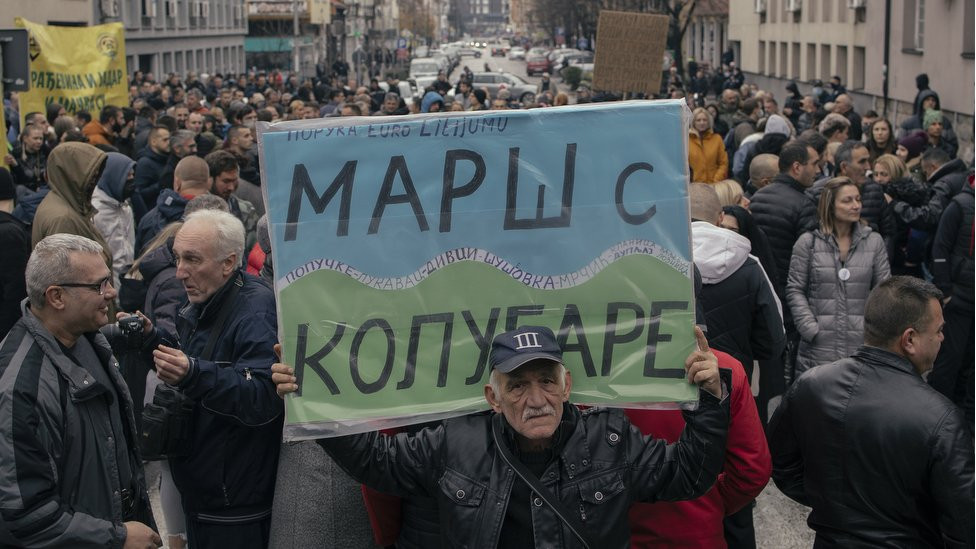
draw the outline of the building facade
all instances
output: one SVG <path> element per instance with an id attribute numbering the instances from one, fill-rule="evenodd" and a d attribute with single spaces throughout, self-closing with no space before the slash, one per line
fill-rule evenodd
<path id="1" fill-rule="evenodd" d="M 171 72 L 183 75 L 191 71 L 199 73 L 233 72 L 238 73 L 244 70 L 244 36 L 247 32 L 247 23 L 243 0 L 39 0 L 32 2 L 16 2 L 16 8 L 1 10 L 0 25 L 14 27 L 14 17 L 21 16 L 35 23 L 77 26 L 86 26 L 121 21 L 125 27 L 125 40 L 127 68 L 130 74 L 138 70 L 152 73 L 158 78 Z"/>
<path id="2" fill-rule="evenodd" d="M 834 75 L 840 76 L 861 112 L 871 109 L 885 116 L 896 125 L 912 113 L 912 103 L 916 95 L 915 76 L 922 73 L 928 74 L 931 88 L 940 94 L 942 110 L 951 118 L 960 140 L 959 156 L 968 161 L 973 159 L 974 69 L 974 2 L 948 2 L 941 0 L 893 0 L 889 2 L 861 0 L 730 0 L 729 39 L 742 69 L 749 80 L 781 96 L 788 80 L 799 81 L 801 92 L 811 89 L 809 83 L 817 78 L 826 82 Z M 885 14 L 886 4 L 890 4 L 890 12 Z M 885 52 L 889 61 L 885 72 Z"/>
<path id="3" fill-rule="evenodd" d="M 720 68 L 722 54 L 728 46 L 729 0 L 701 0 L 697 4 L 685 33 L 683 48 L 684 54 L 690 59 L 713 68 Z"/>

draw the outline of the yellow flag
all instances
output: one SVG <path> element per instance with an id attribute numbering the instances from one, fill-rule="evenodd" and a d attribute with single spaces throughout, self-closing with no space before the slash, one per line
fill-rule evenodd
<path id="1" fill-rule="evenodd" d="M 22 124 L 26 114 L 32 112 L 46 113 L 47 104 L 60 103 L 69 114 L 86 109 L 97 121 L 99 112 L 106 105 L 128 106 L 127 96 L 128 88 L 124 39 L 124 27 L 120 22 L 88 27 L 67 27 L 36 24 L 21 18 L 15 18 L 15 25 L 29 30 L 30 90 L 20 94 L 20 111 Z"/>

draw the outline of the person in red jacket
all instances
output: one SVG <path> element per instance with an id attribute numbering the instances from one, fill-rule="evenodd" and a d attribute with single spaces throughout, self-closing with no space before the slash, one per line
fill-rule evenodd
<path id="1" fill-rule="evenodd" d="M 691 501 L 647 503 L 635 503 L 630 507 L 631 548 L 667 547 L 671 549 L 690 548 L 727 548 L 723 530 L 723 519 L 747 505 L 763 490 L 771 476 L 771 459 L 765 436 L 743 367 L 732 355 L 712 349 L 718 359 L 719 367 L 733 370 L 730 409 L 730 422 L 726 446 L 726 457 L 724 469 L 713 487 L 704 495 Z M 679 410 L 628 409 L 626 413 L 632 424 L 647 434 L 673 442 L 680 436 L 685 423 Z"/>

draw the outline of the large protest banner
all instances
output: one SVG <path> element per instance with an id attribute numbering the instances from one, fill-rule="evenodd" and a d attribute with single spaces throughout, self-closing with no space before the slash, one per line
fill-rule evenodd
<path id="1" fill-rule="evenodd" d="M 434 114 L 409 117 L 333 118 L 259 125 L 263 188 L 269 214 L 283 361 L 295 367 L 301 391 L 287 399 L 285 439 L 313 438 L 406 424 L 486 409 L 482 388 L 488 379 L 487 356 L 494 335 L 524 324 L 542 324 L 554 329 L 564 346 L 566 364 L 573 375 L 573 402 L 615 406 L 695 400 L 697 391 L 684 380 L 683 360 L 694 347 L 694 312 L 687 191 L 686 108 L 682 101 L 642 101 L 532 110 Z"/>
<path id="2" fill-rule="evenodd" d="M 30 91 L 20 93 L 21 123 L 25 114 L 31 112 L 46 112 L 46 105 L 59 102 L 69 114 L 85 109 L 97 117 L 99 112 L 105 105 L 126 106 L 128 89 L 124 40 L 124 27 L 120 22 L 88 27 L 73 27 L 41 25 L 16 17 L 15 24 L 29 31 Z"/>

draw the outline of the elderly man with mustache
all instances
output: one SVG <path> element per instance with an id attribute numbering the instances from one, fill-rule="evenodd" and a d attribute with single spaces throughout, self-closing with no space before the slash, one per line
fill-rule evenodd
<path id="1" fill-rule="evenodd" d="M 582 412 L 568 402 L 573 378 L 563 365 L 562 352 L 551 329 L 528 325 L 494 337 L 489 362 L 493 370 L 483 392 L 492 411 L 447 420 L 431 428 L 389 436 L 376 432 L 317 441 L 352 478 L 380 491 L 403 496 L 418 495 L 437 499 L 443 547 L 577 547 L 626 548 L 630 542 L 628 511 L 632 501 L 670 501 L 696 498 L 707 491 L 722 469 L 728 424 L 728 379 L 721 379 L 716 358 L 699 328 L 695 328 L 699 347 L 685 361 L 689 382 L 699 385 L 698 408 L 684 411 L 686 427 L 676 444 L 642 435 L 619 409 L 592 408 Z M 292 368 L 276 363 L 272 370 L 279 396 L 298 390 Z"/>

